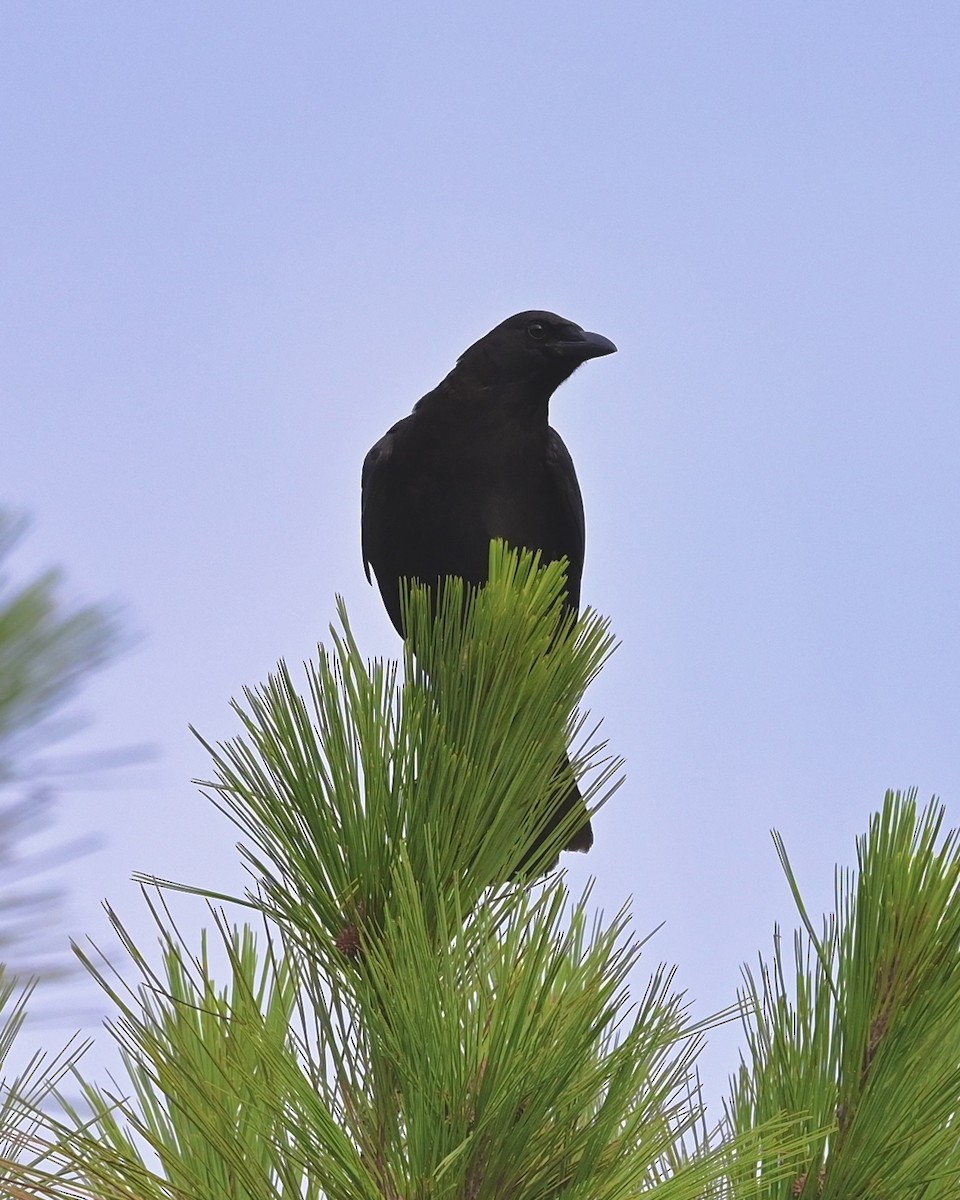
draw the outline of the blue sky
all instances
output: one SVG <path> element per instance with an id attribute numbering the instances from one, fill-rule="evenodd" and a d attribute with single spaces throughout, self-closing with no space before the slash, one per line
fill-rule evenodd
<path id="1" fill-rule="evenodd" d="M 586 366 L 557 394 L 551 412 L 576 461 L 588 515 L 584 600 L 610 616 L 622 645 L 587 700 L 628 767 L 626 784 L 597 820 L 595 851 L 569 863 L 576 884 L 596 874 L 598 903 L 611 912 L 632 894 L 639 931 L 665 923 L 648 956 L 672 961 L 701 1014 L 732 1000 L 740 962 L 769 947 L 773 921 L 794 922 L 768 831 L 782 830 L 814 910 L 831 905 L 832 874 L 890 785 L 941 794 L 954 821 L 960 804 L 958 490 L 960 471 L 960 9 L 949 3 L 449 3 L 69 5 L 8 0 L 0 9 L 0 500 L 34 514 L 35 531 L 18 559 L 23 572 L 52 561 L 68 568 L 71 596 L 122 601 L 139 645 L 87 691 L 81 708 L 91 723 L 69 750 L 151 742 L 156 760 L 103 788 L 63 796 L 60 834 L 100 830 L 106 847 L 71 867 L 65 932 L 103 937 L 102 896 L 144 930 L 131 870 L 237 888 L 233 833 L 188 782 L 207 768 L 188 722 L 215 741 L 237 730 L 227 702 L 285 658 L 309 657 L 344 594 L 361 644 L 373 655 L 397 653 L 396 638 L 359 561 L 359 467 L 367 447 L 447 371 L 463 348 L 514 310 L 546 306 L 614 339 L 620 354 Z M 736 1038 L 724 1034 L 705 1061 L 717 1088 L 734 1064 Z"/>

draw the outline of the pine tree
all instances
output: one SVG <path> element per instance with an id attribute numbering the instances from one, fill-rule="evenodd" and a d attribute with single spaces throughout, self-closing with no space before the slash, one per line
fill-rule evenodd
<path id="1" fill-rule="evenodd" d="M 693 1024 L 670 970 L 655 967 L 638 997 L 629 987 L 646 969 L 626 908 L 609 921 L 593 916 L 589 892 L 572 898 L 562 872 L 540 876 L 570 833 L 563 827 L 534 852 L 538 833 L 566 784 L 555 776 L 559 749 L 566 743 L 591 805 L 600 805 L 617 785 L 620 768 L 577 710 L 584 690 L 613 648 L 607 624 L 592 613 L 564 623 L 562 569 L 493 547 L 490 584 L 474 597 L 450 590 L 435 625 L 425 595 L 412 591 L 408 614 L 420 655 L 403 663 L 365 662 L 344 613 L 299 692 L 286 666 L 236 707 L 243 733 L 211 750 L 212 772 L 203 790 L 237 825 L 251 886 L 243 897 L 206 896 L 213 922 L 198 947 L 185 944 L 165 903 L 172 884 L 142 877 L 163 950 L 154 964 L 113 919 L 141 982 L 127 989 L 105 960 L 82 953 L 116 1007 L 110 1028 L 122 1051 L 127 1077 L 115 1085 L 84 1084 L 88 1112 L 70 1107 L 48 1126 L 48 1159 L 20 1164 L 20 1183 L 30 1195 L 126 1200 L 494 1200 L 612 1200 L 650 1193 L 662 1200 L 781 1197 L 944 1197 L 957 1191 L 953 1120 L 959 1088 L 956 877 L 960 862 L 953 834 L 938 849 L 939 809 L 917 816 L 913 797 L 890 796 L 861 846 L 859 872 L 841 878 L 836 920 L 816 938 L 804 908 L 795 982 L 778 959 L 747 979 L 740 1002 L 749 1048 L 721 1127 L 709 1131 L 697 1089 L 696 1060 L 705 1030 Z"/>
<path id="2" fill-rule="evenodd" d="M 0 1187 L 7 1187 L 5 1163 L 24 1156 L 29 1161 L 41 1121 L 38 1110 L 82 1049 L 78 1038 L 53 1055 L 40 1051 L 30 1056 L 10 1083 L 4 1077 L 38 982 L 61 978 L 70 971 L 59 948 L 50 949 L 50 934 L 62 889 L 40 881 L 81 849 L 75 844 L 64 844 L 41 857 L 24 852 L 26 838 L 49 820 L 53 789 L 36 754 L 72 728 L 57 718 L 88 676 L 115 656 L 122 642 L 116 615 L 104 605 L 71 605 L 62 599 L 62 573 L 50 569 L 24 584 L 15 583 L 8 562 L 27 525 L 26 520 L 0 508 L 0 957 Z"/>

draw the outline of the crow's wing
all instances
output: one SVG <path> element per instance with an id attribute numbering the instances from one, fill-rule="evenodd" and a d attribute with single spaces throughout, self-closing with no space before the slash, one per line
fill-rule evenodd
<path id="1" fill-rule="evenodd" d="M 386 494 L 388 465 L 394 448 L 394 425 L 370 450 L 363 461 L 361 481 L 361 544 L 365 574 L 369 583 L 371 565 L 376 571 L 378 562 L 382 561 L 381 549 L 385 532 L 388 499 Z"/>
<path id="2" fill-rule="evenodd" d="M 570 605 L 576 612 L 579 608 L 580 588 L 585 550 L 585 522 L 582 498 L 573 462 L 568 450 L 557 432 L 551 426 L 548 430 L 546 449 L 548 474 L 556 493 L 558 523 L 562 529 L 561 544 L 569 561 L 568 596 Z"/>

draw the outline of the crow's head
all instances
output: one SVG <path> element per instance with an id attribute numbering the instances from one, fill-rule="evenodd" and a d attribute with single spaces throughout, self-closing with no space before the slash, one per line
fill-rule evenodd
<path id="1" fill-rule="evenodd" d="M 585 331 L 578 325 L 551 312 L 531 310 L 509 317 L 466 350 L 458 360 L 457 368 L 481 386 L 528 384 L 550 393 L 588 359 L 614 353 L 617 348 L 613 342 L 599 334 Z"/>

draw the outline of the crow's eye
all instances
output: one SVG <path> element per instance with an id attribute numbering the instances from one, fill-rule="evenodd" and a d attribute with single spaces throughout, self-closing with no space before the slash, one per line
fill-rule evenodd
<path id="1" fill-rule="evenodd" d="M 535 340 L 542 340 L 546 334 L 546 328 L 541 322 L 531 322 L 527 328 L 527 332 L 530 337 Z"/>

